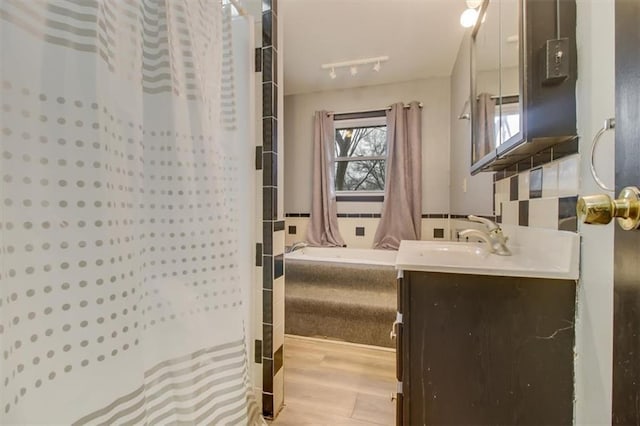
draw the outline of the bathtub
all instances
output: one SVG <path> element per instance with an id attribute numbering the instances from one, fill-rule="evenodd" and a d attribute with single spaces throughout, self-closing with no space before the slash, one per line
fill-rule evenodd
<path id="1" fill-rule="evenodd" d="M 310 337 L 316 337 L 384 347 L 395 347 L 395 342 L 390 339 L 389 334 L 396 316 L 397 307 L 395 259 L 397 251 L 365 249 L 307 247 L 285 255 L 285 333 Z"/>
<path id="2" fill-rule="evenodd" d="M 394 266 L 397 253 L 397 251 L 393 250 L 357 249 L 334 247 L 306 247 L 284 255 L 287 261 L 292 260 L 298 261 L 302 260 L 310 262 L 325 262 L 355 264 L 385 266 Z"/>

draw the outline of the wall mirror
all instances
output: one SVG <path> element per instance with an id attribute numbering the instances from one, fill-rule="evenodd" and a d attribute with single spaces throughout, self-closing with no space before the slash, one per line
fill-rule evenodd
<path id="1" fill-rule="evenodd" d="M 477 22 L 472 31 L 471 56 L 471 86 L 472 136 L 472 172 L 479 171 L 496 159 L 498 147 L 505 145 L 515 145 L 523 139 L 522 127 L 523 117 L 521 57 L 520 14 L 520 0 L 484 0 L 481 6 Z"/>

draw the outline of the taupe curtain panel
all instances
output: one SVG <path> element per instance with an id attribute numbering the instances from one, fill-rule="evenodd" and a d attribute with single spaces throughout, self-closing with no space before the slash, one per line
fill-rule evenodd
<path id="1" fill-rule="evenodd" d="M 307 242 L 313 246 L 344 246 L 345 244 L 340 234 L 338 227 L 335 187 L 334 152 L 334 129 L 333 116 L 326 111 L 317 111 L 314 118 L 314 151 L 313 174 L 312 204 L 311 215 L 307 236 Z"/>
<path id="2" fill-rule="evenodd" d="M 381 219 L 374 238 L 374 248 L 387 249 L 398 249 L 401 240 L 419 240 L 421 236 L 421 207 L 422 203 L 421 172 L 422 163 L 421 142 L 421 111 L 418 102 L 413 101 L 408 108 L 404 108 L 404 103 L 395 103 L 387 113 L 387 143 L 388 156 L 386 164 L 386 176 L 385 197 L 382 210 Z"/>
<path id="3" fill-rule="evenodd" d="M 494 149 L 495 149 L 495 110 L 496 102 L 489 93 L 483 93 L 478 96 L 477 104 L 478 118 L 476 122 L 477 128 L 477 132 L 476 134 L 479 140 L 478 146 L 480 151 L 479 154 L 478 159 L 483 157 Z"/>

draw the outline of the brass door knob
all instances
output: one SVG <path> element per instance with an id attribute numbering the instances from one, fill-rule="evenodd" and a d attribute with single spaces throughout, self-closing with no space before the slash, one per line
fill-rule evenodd
<path id="1" fill-rule="evenodd" d="M 577 204 L 577 214 L 581 221 L 586 224 L 608 224 L 614 218 L 618 218 L 619 225 L 625 230 L 630 230 L 637 229 L 640 224 L 640 190 L 636 187 L 626 187 L 620 193 L 618 199 L 613 199 L 606 194 L 602 194 L 580 197 Z"/>

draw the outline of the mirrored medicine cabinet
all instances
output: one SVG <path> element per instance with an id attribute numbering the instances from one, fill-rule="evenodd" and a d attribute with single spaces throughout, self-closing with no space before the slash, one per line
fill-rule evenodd
<path id="1" fill-rule="evenodd" d="M 469 102 L 471 106 L 471 173 L 501 170 L 530 158 L 537 153 L 553 147 L 559 150 L 572 148 L 576 139 L 576 108 L 575 89 L 577 70 L 575 39 L 576 16 L 575 0 L 483 0 L 479 10 L 478 19 L 471 33 L 471 82 Z"/>

